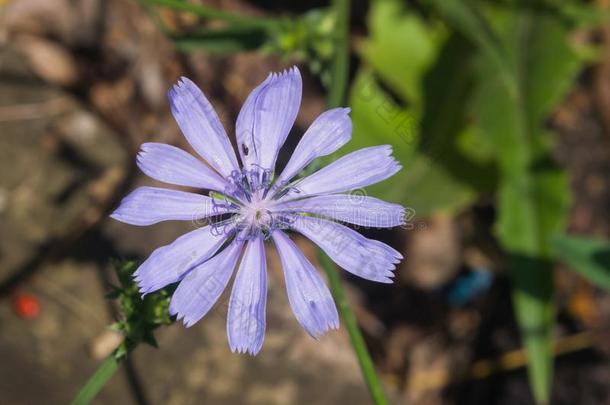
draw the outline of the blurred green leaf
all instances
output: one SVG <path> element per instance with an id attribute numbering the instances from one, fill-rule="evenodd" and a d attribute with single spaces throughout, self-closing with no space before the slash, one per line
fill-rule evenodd
<path id="1" fill-rule="evenodd" d="M 564 23 L 574 28 L 579 27 L 589 27 L 606 23 L 610 18 L 610 11 L 590 2 L 585 2 L 578 0 L 494 0 L 499 4 L 508 7 L 523 9 L 528 9 L 540 13 L 551 14 Z"/>
<path id="2" fill-rule="evenodd" d="M 335 51 L 335 36 L 337 20 L 337 14 L 333 8 L 323 8 L 310 10 L 294 19 L 291 24 L 285 25 L 283 29 L 274 33 L 274 39 L 263 49 L 280 54 L 287 58 L 307 64 L 311 72 L 317 75 L 324 86 L 328 89 L 333 81 L 331 72 L 332 60 L 338 55 Z"/>
<path id="3" fill-rule="evenodd" d="M 385 199 L 407 205 L 415 210 L 418 215 L 426 215 L 439 210 L 450 211 L 457 210 L 471 202 L 480 190 L 494 184 L 494 171 L 487 156 L 482 155 L 476 141 L 477 135 L 470 130 L 466 117 L 466 99 L 472 87 L 471 46 L 459 36 L 450 35 L 441 24 L 429 24 L 397 1 L 380 1 L 373 4 L 369 21 L 370 36 L 361 45 L 360 50 L 366 65 L 359 72 L 351 90 L 350 103 L 354 125 L 353 141 L 348 144 L 349 150 L 386 143 L 393 146 L 396 157 L 405 168 L 391 179 L 369 188 L 370 193 Z M 488 176 L 473 175 L 485 172 Z"/>
<path id="4" fill-rule="evenodd" d="M 514 81 L 498 80 L 497 61 L 485 51 L 479 61 L 479 82 L 473 108 L 479 126 L 494 141 L 500 172 L 497 230 L 498 237 L 509 255 L 509 264 L 514 288 L 513 295 L 516 313 L 530 361 L 530 381 L 537 403 L 548 403 L 552 378 L 551 336 L 554 319 L 551 249 L 550 237 L 564 227 L 569 201 L 569 190 L 565 174 L 553 162 L 550 154 L 551 138 L 543 127 L 544 121 L 565 94 L 581 66 L 581 61 L 567 43 L 568 28 L 550 14 L 522 10 L 498 15 L 496 26 L 504 49 L 505 63 L 514 75 Z"/>
<path id="5" fill-rule="evenodd" d="M 492 145 L 488 138 L 479 131 L 474 131 L 467 115 L 467 104 L 463 102 L 471 96 L 474 79 L 472 61 L 473 48 L 460 34 L 454 34 L 444 43 L 435 63 L 424 76 L 424 98 L 423 116 L 421 122 L 421 139 L 417 149 L 442 170 L 464 189 L 478 192 L 493 191 L 497 183 L 497 176 Z"/>
<path id="6" fill-rule="evenodd" d="M 409 10 L 399 1 L 388 0 L 375 2 L 370 12 L 368 21 L 370 36 L 361 45 L 360 52 L 363 59 L 394 92 L 400 96 L 402 102 L 421 106 L 422 91 L 421 82 L 426 70 L 434 63 L 438 55 L 442 43 L 447 34 L 440 26 L 433 27 L 429 26 L 418 16 Z"/>
<path id="7" fill-rule="evenodd" d="M 509 91 L 514 92 L 516 84 L 514 75 L 510 70 L 510 66 L 506 63 L 507 59 L 503 45 L 498 37 L 496 33 L 487 21 L 481 10 L 481 3 L 474 0 L 428 0 L 435 8 L 455 29 L 473 42 L 486 56 L 495 66 L 497 73 L 504 82 Z"/>
<path id="8" fill-rule="evenodd" d="M 560 235 L 553 238 L 552 243 L 556 253 L 563 260 L 576 272 L 592 283 L 607 290 L 610 290 L 610 242 L 604 240 L 600 240 L 564 235 Z"/>

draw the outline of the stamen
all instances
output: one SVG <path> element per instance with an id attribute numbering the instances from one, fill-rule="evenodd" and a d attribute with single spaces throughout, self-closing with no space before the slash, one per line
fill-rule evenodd
<path id="1" fill-rule="evenodd" d="M 210 231 L 213 236 L 219 236 L 226 235 L 228 238 L 233 233 L 235 233 L 237 229 L 234 225 L 234 216 L 225 220 L 214 223 L 212 223 Z"/>
<path id="2" fill-rule="evenodd" d="M 274 195 L 273 195 L 272 199 L 274 200 L 278 200 L 286 195 L 290 192 L 294 192 L 295 193 L 300 194 L 301 192 L 297 187 L 291 184 L 288 184 L 285 188 L 281 188 L 284 186 L 280 186 L 276 189 L 281 190 Z"/>
<path id="3" fill-rule="evenodd" d="M 227 179 L 226 195 L 223 200 L 215 201 L 214 206 L 217 212 L 227 208 L 237 209 L 238 214 L 226 221 L 222 221 L 214 225 L 214 232 L 224 232 L 224 228 L 230 223 L 241 239 L 248 240 L 262 236 L 266 239 L 270 238 L 272 232 L 276 229 L 287 229 L 288 218 L 276 218 L 270 209 L 275 203 L 265 198 L 272 185 L 272 171 L 253 164 L 250 170 L 234 170 Z M 231 198 L 240 200 L 236 203 L 232 202 Z"/>

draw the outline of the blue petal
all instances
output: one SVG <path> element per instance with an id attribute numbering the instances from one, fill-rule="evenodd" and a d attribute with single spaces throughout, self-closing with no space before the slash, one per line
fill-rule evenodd
<path id="1" fill-rule="evenodd" d="M 182 280 L 172 297 L 169 310 L 171 315 L 176 315 L 178 320 L 182 319 L 185 326 L 189 327 L 205 316 L 216 302 L 226 287 L 236 265 L 243 244 L 242 240 L 235 238 L 229 246 L 212 258 L 192 269 Z"/>
<path id="2" fill-rule="evenodd" d="M 172 113 L 187 140 L 196 152 L 201 156 L 213 167 L 226 178 L 235 170 L 239 169 L 237 159 L 228 137 L 212 106 L 200 89 L 189 79 L 183 77 L 168 93 Z"/>
<path id="3" fill-rule="evenodd" d="M 112 218 L 122 222 L 134 225 L 145 226 L 168 220 L 197 220 L 234 211 L 225 206 L 216 204 L 212 198 L 206 196 L 188 192 L 145 186 L 136 189 L 123 199 L 117 209 L 111 214 Z"/>
<path id="4" fill-rule="evenodd" d="M 147 175 L 152 178 L 166 183 L 191 187 L 215 190 L 223 192 L 226 187 L 226 181 L 215 172 L 200 161 L 188 153 L 174 146 L 160 143 L 146 143 L 141 146 L 141 151 L 138 153 L 137 160 L 138 167 Z"/>
<path id="5" fill-rule="evenodd" d="M 335 108 L 322 113 L 310 126 L 304 134 L 283 171 L 276 181 L 277 187 L 282 187 L 307 165 L 316 158 L 329 155 L 337 150 L 351 139 L 352 123 L 349 116 L 350 108 Z"/>
<path id="6" fill-rule="evenodd" d="M 246 353 L 253 355 L 257 354 L 261 349 L 265 335 L 267 288 L 267 273 L 263 237 L 259 236 L 248 243 L 234 282 L 228 309 L 227 328 L 228 338 L 230 347 L 233 352 Z"/>
<path id="7" fill-rule="evenodd" d="M 398 262 L 402 259 L 402 255 L 394 249 L 384 243 L 364 237 L 357 232 L 343 225 L 330 221 L 309 216 L 294 216 L 294 221 L 289 225 L 295 230 L 301 233 L 318 245 L 338 265 L 349 272 L 360 277 L 370 280 L 385 283 L 392 283 L 393 272 Z"/>
<path id="8" fill-rule="evenodd" d="M 284 196 L 281 200 L 285 201 L 305 196 L 338 193 L 361 188 L 371 185 L 389 178 L 401 169 L 400 165 L 392 156 L 392 148 L 389 144 L 361 149 L 344 156 L 325 167 L 299 181 L 294 185 L 295 189 Z"/>
<path id="9" fill-rule="evenodd" d="M 283 73 L 271 73 L 266 80 L 253 90 L 245 102 L 238 116 L 236 124 L 236 135 L 238 147 L 244 168 L 251 170 L 255 168 L 273 170 L 279 150 L 284 143 L 295 121 L 300 106 L 302 93 L 302 79 L 298 69 L 295 67 Z"/>
<path id="10" fill-rule="evenodd" d="M 384 228 L 399 226 L 404 224 L 405 214 L 405 210 L 401 205 L 389 203 L 376 198 L 357 194 L 349 195 L 340 194 L 336 195 L 325 195 L 312 197 L 279 204 L 274 208 L 274 214 L 290 212 L 310 213 L 357 225 L 369 227 Z"/>
<path id="11" fill-rule="evenodd" d="M 313 266 L 288 236 L 280 231 L 273 231 L 272 236 L 281 260 L 284 272 L 289 303 L 298 321 L 312 337 L 317 338 L 331 329 L 337 329 L 339 325 L 339 318 L 333 297 L 319 274 Z"/>
<path id="12" fill-rule="evenodd" d="M 182 279 L 185 274 L 195 266 L 210 258 L 226 241 L 228 234 L 214 232 L 212 227 L 208 226 L 190 232 L 180 237 L 170 244 L 156 249 L 140 266 L 134 273 L 134 277 L 140 288 L 142 294 L 150 293 Z"/>

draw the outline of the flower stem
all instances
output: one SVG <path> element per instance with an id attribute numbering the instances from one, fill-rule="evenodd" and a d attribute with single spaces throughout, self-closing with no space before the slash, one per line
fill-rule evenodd
<path id="1" fill-rule="evenodd" d="M 104 362 L 100 364 L 95 372 L 80 390 L 77 395 L 71 403 L 71 405 L 84 405 L 89 404 L 98 393 L 114 374 L 118 370 L 120 361 L 116 359 L 114 352 L 108 356 Z"/>
<path id="2" fill-rule="evenodd" d="M 319 249 L 319 256 L 321 264 L 325 271 L 340 314 L 347 329 L 353 347 L 370 394 L 375 405 L 387 405 L 388 402 L 359 328 L 353 312 L 350 307 L 344 292 L 340 278 L 332 261 L 323 251 Z M 334 57 L 331 68 L 332 82 L 327 98 L 327 105 L 332 108 L 345 105 L 347 93 L 349 74 L 349 30 L 350 0 L 333 0 L 332 5 L 336 20 L 334 43 Z"/>
<path id="3" fill-rule="evenodd" d="M 387 405 L 387 400 L 380 381 L 376 373 L 374 366 L 359 328 L 354 314 L 350 307 L 343 289 L 339 274 L 331 260 L 321 249 L 319 253 L 320 262 L 326 273 L 335 300 L 340 314 L 343 320 L 348 332 L 364 378 L 368 388 L 374 404 L 379 405 Z"/>
<path id="4" fill-rule="evenodd" d="M 349 30 L 350 0 L 333 0 L 332 6 L 335 17 L 334 44 L 334 56 L 331 67 L 332 83 L 328 93 L 327 102 L 328 106 L 333 108 L 344 105 L 345 100 L 347 93 L 347 89 L 349 70 Z"/>

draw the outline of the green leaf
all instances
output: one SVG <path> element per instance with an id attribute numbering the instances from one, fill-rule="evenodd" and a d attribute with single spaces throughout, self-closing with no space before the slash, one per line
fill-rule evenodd
<path id="1" fill-rule="evenodd" d="M 478 136 L 470 131 L 466 117 L 466 105 L 464 101 L 471 89 L 471 47 L 462 37 L 450 35 L 440 24 L 428 24 L 397 1 L 380 1 L 373 4 L 369 21 L 371 36 L 363 42 L 360 49 L 365 65 L 358 74 L 351 89 L 350 100 L 353 122 L 353 138 L 346 148 L 349 151 L 372 145 L 392 144 L 396 158 L 402 163 L 404 169 L 390 179 L 366 189 L 373 195 L 412 207 L 420 216 L 439 211 L 455 211 L 470 203 L 481 189 L 495 183 L 493 170 L 488 159 L 479 153 L 477 142 L 471 142 Z M 477 176 L 481 172 L 490 176 Z M 483 178 L 483 182 L 472 181 Z"/>
<path id="2" fill-rule="evenodd" d="M 494 65 L 510 92 L 515 92 L 515 78 L 506 62 L 506 58 L 505 51 L 500 39 L 488 22 L 484 16 L 480 11 L 480 4 L 473 0 L 429 0 L 439 13 L 445 17 L 455 29 L 471 40 L 486 56 Z"/>
<path id="3" fill-rule="evenodd" d="M 369 28 L 372 35 L 362 43 L 360 51 L 362 58 L 378 73 L 379 77 L 401 97 L 402 101 L 414 104 L 421 102 L 422 92 L 421 83 L 423 74 L 435 61 L 446 33 L 441 27 L 430 27 L 418 16 L 408 11 L 400 1 L 379 1 L 374 3 L 369 15 Z"/>
<path id="4" fill-rule="evenodd" d="M 604 9 L 598 5 L 576 0 L 499 0 L 499 3 L 506 7 L 515 7 L 528 9 L 542 13 L 551 14 L 556 18 L 561 20 L 566 24 L 574 28 L 598 26 L 606 23 L 610 17 L 610 10 Z"/>
<path id="5" fill-rule="evenodd" d="M 496 167 L 492 161 L 493 155 L 491 144 L 484 135 L 476 131 L 469 125 L 464 100 L 470 96 L 473 83 L 472 46 L 460 35 L 451 35 L 443 45 L 435 63 L 424 77 L 424 103 L 421 127 L 421 139 L 418 148 L 427 158 L 443 169 L 446 174 L 461 184 L 462 188 L 478 192 L 491 191 L 495 188 L 497 181 Z"/>
<path id="6" fill-rule="evenodd" d="M 353 122 L 353 140 L 346 146 L 346 151 L 382 144 L 391 144 L 394 149 L 394 154 L 404 167 L 398 174 L 383 182 L 367 187 L 368 194 L 387 200 L 407 205 L 416 211 L 418 215 L 426 215 L 439 210 L 455 210 L 468 204 L 474 197 L 474 192 L 455 179 L 433 160 L 418 150 L 418 146 L 421 128 L 417 118 L 411 109 L 400 107 L 382 90 L 370 72 L 362 71 L 358 76 L 352 88 L 350 100 Z"/>
<path id="7" fill-rule="evenodd" d="M 568 30 L 559 19 L 532 11 L 521 11 L 498 15 L 497 32 L 504 50 L 500 52 L 514 77 L 509 81 L 498 80 L 498 60 L 485 48 L 479 61 L 479 82 L 473 108 L 479 126 L 494 142 L 500 173 L 500 186 L 498 196 L 498 216 L 496 227 L 498 237 L 509 256 L 508 264 L 513 282 L 513 295 L 516 313 L 530 361 L 529 366 L 530 383 L 537 403 L 548 403 L 552 378 L 552 363 L 551 342 L 554 319 L 551 236 L 564 228 L 569 201 L 569 190 L 565 174 L 553 163 L 550 152 L 551 137 L 543 128 L 544 121 L 569 88 L 582 63 L 567 43 Z M 459 19 L 455 19 L 456 28 L 471 36 L 476 34 L 461 26 Z M 470 38 L 476 44 L 477 38 Z"/>
<path id="8" fill-rule="evenodd" d="M 552 239 L 553 246 L 557 255 L 567 263 L 573 270 L 598 287 L 610 290 L 610 242 L 603 240 L 598 240 L 566 235 L 560 235 Z"/>
<path id="9" fill-rule="evenodd" d="M 97 394 L 117 371 L 119 367 L 119 361 L 115 357 L 111 355 L 102 363 L 86 383 L 79 391 L 76 397 L 72 400 L 71 405 L 87 405 L 94 399 Z"/>

